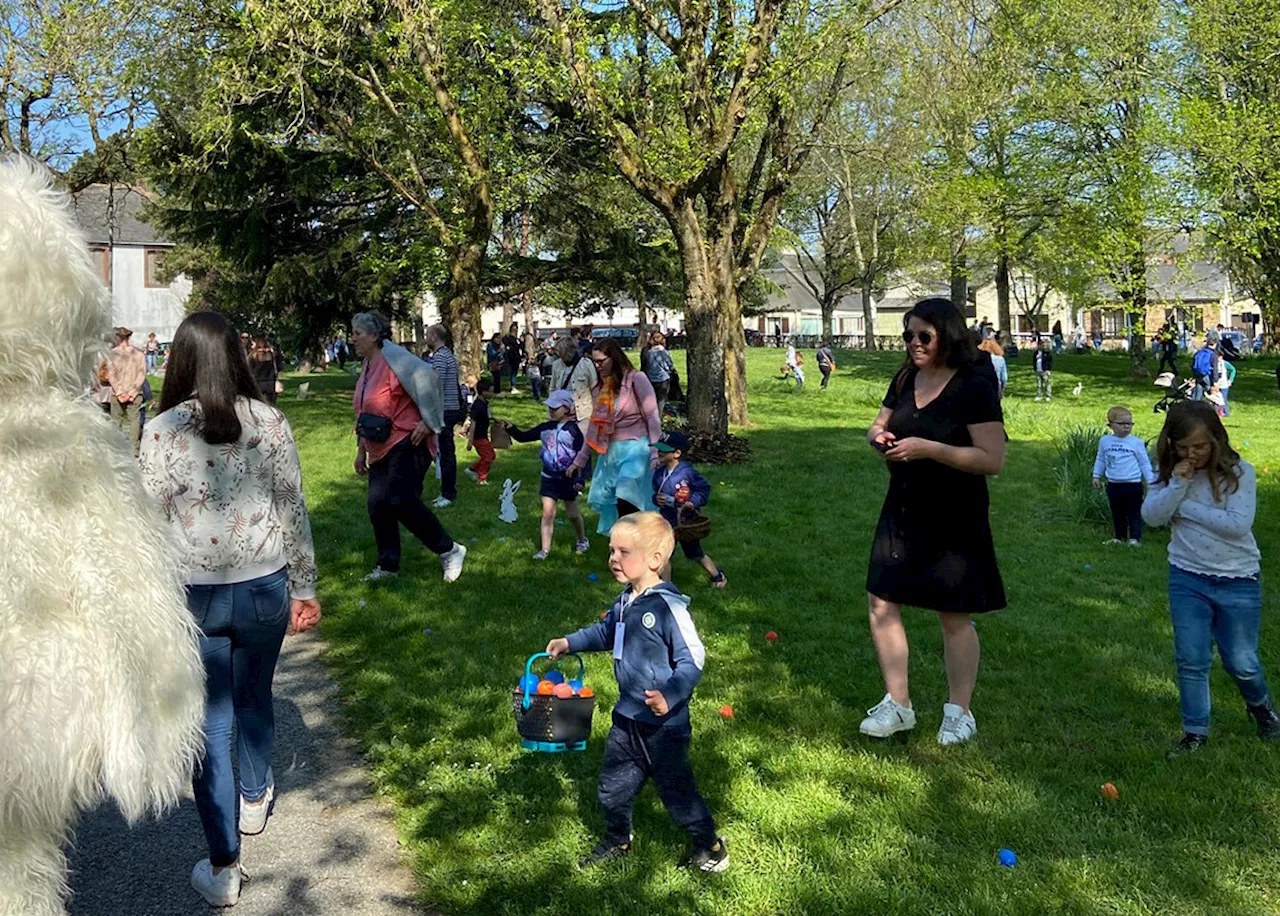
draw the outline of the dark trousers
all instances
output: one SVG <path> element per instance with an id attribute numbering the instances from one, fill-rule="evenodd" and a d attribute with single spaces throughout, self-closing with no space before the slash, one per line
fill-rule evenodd
<path id="1" fill-rule="evenodd" d="M 502 380 L 503 368 L 501 364 L 498 368 L 491 368 L 490 373 L 494 394 L 502 394 Z"/>
<path id="2" fill-rule="evenodd" d="M 669 726 L 635 722 L 614 712 L 613 726 L 608 736 L 599 782 L 598 795 L 606 816 L 606 841 L 614 845 L 630 843 L 633 803 L 647 780 L 652 779 L 661 800 L 674 821 L 692 836 L 697 849 L 710 848 L 717 840 L 716 828 L 706 803 L 698 791 L 688 759 L 691 731 L 689 725 Z"/>
<path id="3" fill-rule="evenodd" d="M 368 512 L 373 526 L 378 553 L 378 567 L 388 571 L 399 571 L 401 547 L 399 526 L 403 525 L 429 549 L 438 555 L 450 551 L 455 544 L 435 516 L 421 501 L 424 477 L 430 462 L 426 449 L 414 446 L 407 437 L 399 443 L 381 460 L 369 466 Z"/>
<path id="4" fill-rule="evenodd" d="M 1176 362 L 1177 350 L 1174 348 L 1168 348 L 1162 347 L 1158 368 L 1158 374 L 1164 372 L 1166 367 L 1177 376 L 1177 367 Z"/>
<path id="5" fill-rule="evenodd" d="M 441 475 L 441 496 L 452 501 L 457 498 L 457 477 L 456 444 L 453 428 L 465 420 L 466 414 L 462 409 L 444 412 L 444 426 L 440 431 L 438 437 L 438 459 Z"/>
<path id="6" fill-rule="evenodd" d="M 658 408 L 658 414 L 660 419 L 665 415 L 665 406 L 669 398 L 671 385 L 670 379 L 652 383 Z"/>
<path id="7" fill-rule="evenodd" d="M 829 365 L 819 364 L 819 369 L 822 375 L 821 389 L 826 389 L 828 386 L 832 371 Z"/>
<path id="8" fill-rule="evenodd" d="M 1141 482 L 1108 482 L 1106 488 L 1113 519 L 1114 537 L 1119 540 L 1141 540 L 1143 528 L 1141 516 L 1141 507 L 1143 500 L 1143 486 Z"/>
<path id="9" fill-rule="evenodd" d="M 113 396 L 109 403 L 110 415 L 114 424 L 124 429 L 132 443 L 133 454 L 135 458 L 139 456 L 142 425 L 139 413 L 141 406 L 141 401 L 137 400 L 127 403 L 123 403 Z"/>

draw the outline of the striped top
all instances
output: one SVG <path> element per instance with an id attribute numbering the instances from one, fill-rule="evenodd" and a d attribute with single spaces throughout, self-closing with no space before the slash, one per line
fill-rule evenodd
<path id="1" fill-rule="evenodd" d="M 459 369 L 455 356 L 448 347 L 442 346 L 431 354 L 428 364 L 436 371 L 439 378 L 444 411 L 456 411 L 461 409 L 459 386 Z"/>

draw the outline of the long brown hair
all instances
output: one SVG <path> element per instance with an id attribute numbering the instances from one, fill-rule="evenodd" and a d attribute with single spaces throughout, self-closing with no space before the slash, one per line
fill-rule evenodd
<path id="1" fill-rule="evenodd" d="M 1173 468 L 1180 460 L 1176 450 L 1177 444 L 1201 428 L 1205 430 L 1211 442 L 1212 451 L 1207 469 L 1215 501 L 1220 500 L 1224 492 L 1233 493 L 1238 489 L 1238 466 L 1241 460 L 1239 454 L 1230 446 L 1228 434 L 1214 408 L 1206 401 L 1181 401 L 1171 406 L 1157 442 L 1158 481 L 1165 484 L 1171 479 Z"/>
<path id="2" fill-rule="evenodd" d="M 601 339 L 594 341 L 591 347 L 591 352 L 598 352 L 610 359 L 610 373 L 608 377 L 613 380 L 612 386 L 614 391 L 619 391 L 626 374 L 635 371 L 633 365 L 617 341 L 613 338 L 606 337 Z M 605 377 L 601 376 L 602 385 Z"/>
<path id="3" fill-rule="evenodd" d="M 179 326 L 175 334 L 160 400 L 159 413 L 163 413 L 193 397 L 198 399 L 201 409 L 200 435 L 210 444 L 235 443 L 240 437 L 243 428 L 234 408 L 238 397 L 261 401 L 262 395 L 242 350 L 236 332 L 222 315 L 211 311 L 200 311 L 189 315 Z"/>

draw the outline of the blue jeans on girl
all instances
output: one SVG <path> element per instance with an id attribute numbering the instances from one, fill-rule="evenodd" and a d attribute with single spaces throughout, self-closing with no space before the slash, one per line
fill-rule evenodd
<path id="1" fill-rule="evenodd" d="M 1231 578 L 1203 575 L 1170 566 L 1169 593 L 1183 728 L 1186 733 L 1208 734 L 1211 706 L 1209 676 L 1215 642 L 1226 671 L 1235 681 L 1247 705 L 1255 706 L 1269 703 L 1269 692 L 1258 654 L 1261 608 L 1260 578 Z"/>
<path id="2" fill-rule="evenodd" d="M 205 758 L 194 779 L 194 794 L 214 867 L 226 867 L 238 861 L 240 849 L 237 794 L 256 802 L 265 795 L 272 781 L 270 762 L 275 730 L 272 697 L 273 674 L 291 614 L 286 573 L 284 568 L 272 574 L 237 584 L 188 586 L 187 605 L 201 629 L 200 643 L 206 671 Z M 236 725 L 239 772 L 238 792 L 232 765 L 231 735 Z"/>

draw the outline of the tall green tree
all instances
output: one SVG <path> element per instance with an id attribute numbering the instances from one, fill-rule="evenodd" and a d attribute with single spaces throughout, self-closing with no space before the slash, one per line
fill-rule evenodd
<path id="1" fill-rule="evenodd" d="M 1201 185 L 1210 197 L 1218 219 L 1213 233 L 1237 283 L 1250 292 L 1261 310 L 1273 347 L 1280 324 L 1280 16 L 1270 0 L 1194 0 L 1189 5 L 1189 54 L 1185 83 L 1187 93 L 1182 102 L 1183 123 Z"/>
<path id="2" fill-rule="evenodd" d="M 683 0 L 629 0 L 625 6 L 602 8 L 582 0 L 534 0 L 550 61 L 549 76 L 559 79 L 593 134 L 608 149 L 618 171 L 666 221 L 675 240 L 683 268 L 685 318 L 688 335 L 688 399 L 691 423 L 699 430 L 718 434 L 747 419 L 742 292 L 757 272 L 786 197 L 840 93 L 863 26 L 886 11 L 862 0 L 807 5 L 784 0 L 690 3 Z"/>

